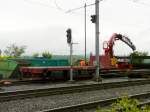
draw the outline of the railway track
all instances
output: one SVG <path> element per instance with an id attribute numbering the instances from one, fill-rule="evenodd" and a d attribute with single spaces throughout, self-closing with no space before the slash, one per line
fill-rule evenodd
<path id="1" fill-rule="evenodd" d="M 38 89 L 29 90 L 19 91 L 2 92 L 0 92 L 0 102 L 15 100 L 29 98 L 40 97 L 54 95 L 63 94 L 79 92 L 86 91 L 99 90 L 113 88 L 125 87 L 130 86 L 139 85 L 150 84 L 150 80 L 135 80 L 133 81 L 134 80 L 130 81 L 117 82 L 107 83 L 103 83 L 91 84 L 75 86 L 62 87 L 54 88 Z"/>
<path id="2" fill-rule="evenodd" d="M 66 106 L 57 108 L 44 110 L 38 112 L 78 112 L 78 111 L 82 112 L 82 110 L 89 109 L 95 109 L 95 111 L 97 107 L 104 107 L 109 106 L 113 103 L 119 98 L 121 97 L 115 97 L 117 98 L 112 98 L 103 100 L 99 100 L 91 102 L 84 103 L 76 105 Z M 136 94 L 134 95 L 130 95 L 129 98 L 135 98 L 141 100 L 142 100 L 138 106 L 141 107 L 145 105 L 149 105 L 150 103 L 150 101 L 147 101 L 147 97 L 148 98 L 150 99 L 150 92 L 146 92 L 144 93 Z"/>

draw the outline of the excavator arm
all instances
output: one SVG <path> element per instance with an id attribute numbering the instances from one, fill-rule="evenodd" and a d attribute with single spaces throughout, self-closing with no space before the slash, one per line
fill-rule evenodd
<path id="1" fill-rule="evenodd" d="M 105 52 L 105 57 L 109 57 L 111 60 L 111 65 L 116 65 L 116 62 L 118 67 L 116 68 L 132 68 L 132 65 L 125 61 L 121 62 L 123 61 L 118 62 L 118 61 L 114 56 L 113 47 L 115 43 L 115 41 L 119 40 L 123 42 L 130 47 L 133 51 L 137 49 L 136 48 L 135 46 L 128 37 L 120 34 L 114 33 L 109 40 L 110 41 L 105 41 L 103 44 L 103 48 Z"/>
<path id="2" fill-rule="evenodd" d="M 133 51 L 137 49 L 136 48 L 135 46 L 128 37 L 120 34 L 117 34 L 121 36 L 118 36 L 118 38 L 119 39 L 130 47 Z"/>
<path id="3" fill-rule="evenodd" d="M 103 44 L 103 48 L 105 52 L 105 55 L 108 55 L 112 58 L 114 54 L 113 53 L 113 47 L 115 43 L 116 40 L 119 40 L 123 42 L 129 46 L 133 51 L 137 49 L 136 48 L 135 46 L 128 37 L 120 34 L 114 33 L 111 37 L 109 41 L 105 41 Z"/>

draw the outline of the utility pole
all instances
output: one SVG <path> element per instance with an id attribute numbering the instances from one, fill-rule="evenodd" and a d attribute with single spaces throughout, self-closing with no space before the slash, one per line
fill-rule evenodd
<path id="1" fill-rule="evenodd" d="M 72 61 L 73 47 L 72 33 L 72 31 L 69 27 L 66 32 L 67 32 L 67 36 L 66 34 L 67 38 L 67 42 L 70 47 L 70 82 L 74 81 L 73 80 L 73 67 L 72 69 L 73 66 Z"/>
<path id="2" fill-rule="evenodd" d="M 73 68 L 72 59 L 73 48 L 73 44 L 71 40 L 70 47 L 70 80 L 72 83 L 73 79 L 73 69 L 72 66 Z"/>
<path id="3" fill-rule="evenodd" d="M 84 9 L 85 7 L 85 65 L 86 63 L 86 2 L 85 5 Z"/>
<path id="4" fill-rule="evenodd" d="M 95 30 L 95 48 L 96 62 L 96 76 L 95 77 L 96 81 L 100 81 L 98 80 L 101 79 L 99 72 L 100 68 L 99 54 L 99 0 L 95 0 L 95 9 L 96 17 Z"/>

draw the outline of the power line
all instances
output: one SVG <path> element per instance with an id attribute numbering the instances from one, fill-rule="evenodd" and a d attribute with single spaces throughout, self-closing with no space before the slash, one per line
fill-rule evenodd
<path id="1" fill-rule="evenodd" d="M 73 9 L 67 10 L 63 9 L 57 2 L 57 0 L 52 0 L 52 2 L 53 2 L 55 6 L 53 6 L 43 3 L 35 1 L 29 0 L 25 0 L 23 1 L 27 2 L 31 4 L 32 4 L 36 5 L 34 4 L 39 5 L 49 8 L 53 8 L 56 9 L 65 13 L 69 13 L 72 12 L 73 14 L 73 10 L 74 11 L 84 8 L 85 6 L 78 7 Z M 86 7 L 92 6 L 96 4 L 94 3 L 86 5 Z"/>
<path id="2" fill-rule="evenodd" d="M 65 10 L 59 6 L 56 0 L 54 2 L 54 3 L 57 9 L 63 11 Z"/>
<path id="3" fill-rule="evenodd" d="M 85 6 L 78 7 L 73 9 L 67 10 L 67 11 L 60 6 L 57 2 L 57 0 L 54 0 L 54 3 L 57 9 L 64 12 L 65 13 L 74 13 L 72 12 L 80 9 L 85 8 Z M 94 3 L 86 5 L 86 7 L 92 6 L 96 4 Z M 75 14 L 76 14 L 76 13 L 75 12 Z"/>
<path id="4" fill-rule="evenodd" d="M 134 3 L 142 5 L 149 7 L 150 7 L 150 4 L 147 4 L 143 2 L 140 2 L 140 0 L 128 0 L 131 1 Z"/>
<path id="5" fill-rule="evenodd" d="M 56 9 L 65 13 L 69 13 L 79 9 L 81 9 L 85 7 L 83 6 L 69 10 L 65 11 L 67 10 L 63 9 L 59 4 L 58 6 L 57 0 L 54 0 L 53 2 L 55 6 L 55 7 L 54 6 L 50 6 L 50 5 L 39 2 L 34 1 L 30 0 L 23 0 L 26 2 L 33 4 L 39 5 L 50 8 L 54 8 Z M 95 3 L 87 5 L 87 7 L 90 6 L 95 5 Z"/>
<path id="6" fill-rule="evenodd" d="M 46 7 L 51 8 L 55 8 L 55 7 L 45 4 L 39 2 L 35 2 L 34 0 L 34 2 L 31 0 L 24 0 L 24 1 L 29 3 L 32 4 L 40 5 Z"/>
<path id="7" fill-rule="evenodd" d="M 68 13 L 69 13 L 80 9 L 85 8 L 85 6 L 80 6 L 82 7 L 76 7 L 78 8 L 71 9 L 65 12 Z M 95 5 L 95 3 L 90 4 L 86 5 L 86 8 L 87 7 Z"/>

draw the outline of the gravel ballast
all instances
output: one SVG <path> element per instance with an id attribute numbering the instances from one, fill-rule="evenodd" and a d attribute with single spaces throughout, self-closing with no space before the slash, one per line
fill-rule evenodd
<path id="1" fill-rule="evenodd" d="M 0 87 L 1 88 L 0 92 L 4 92 L 17 91 L 29 90 L 36 89 L 40 89 L 55 88 L 62 87 L 75 86 L 86 85 L 93 84 L 97 84 L 97 82 L 89 80 L 84 80 L 86 81 L 79 81 L 72 83 L 67 82 L 59 83 L 40 83 L 26 84 L 20 85 L 8 86 Z M 103 79 L 102 83 L 104 84 L 107 83 L 116 82 L 131 81 L 141 80 L 145 80 L 144 78 L 142 79 L 136 78 L 138 79 L 129 79 L 125 77 L 121 78 L 115 78 L 107 79 Z"/>
<path id="2" fill-rule="evenodd" d="M 57 95 L 42 97 L 35 98 L 29 99 L 16 100 L 14 101 L 4 102 L 0 103 L 0 112 L 34 112 L 47 109 L 70 105 L 83 103 L 98 100 L 103 100 L 109 98 L 117 97 L 125 95 L 132 95 L 141 93 L 145 92 L 150 91 L 150 84 L 147 84 L 143 85 L 135 86 L 125 87 L 117 88 L 101 90 L 89 91 L 79 93 L 75 93 L 67 94 Z"/>

